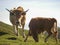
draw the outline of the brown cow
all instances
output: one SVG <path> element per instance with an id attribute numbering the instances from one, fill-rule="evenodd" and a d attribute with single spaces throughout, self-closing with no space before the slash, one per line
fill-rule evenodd
<path id="1" fill-rule="evenodd" d="M 32 35 L 33 39 L 37 42 L 38 42 L 38 34 L 40 34 L 42 32 L 47 31 L 48 35 L 45 39 L 45 43 L 46 42 L 48 38 L 48 36 L 49 38 L 52 33 L 55 37 L 55 38 L 57 42 L 57 36 L 58 38 L 57 34 L 58 34 L 57 30 L 58 32 L 57 27 L 57 20 L 54 18 L 44 18 L 39 17 L 35 18 L 32 18 L 29 24 L 29 32 L 27 36 L 24 41 L 26 42 L 27 39 L 29 35 Z"/>
<path id="2" fill-rule="evenodd" d="M 22 27 L 22 34 L 24 38 L 25 36 L 24 31 L 24 27 L 26 19 L 26 12 L 29 10 L 24 11 L 24 10 L 20 5 L 17 9 L 15 8 L 11 10 L 5 9 L 10 12 L 10 21 L 13 25 L 14 31 L 17 36 L 18 36 L 18 26 Z"/>

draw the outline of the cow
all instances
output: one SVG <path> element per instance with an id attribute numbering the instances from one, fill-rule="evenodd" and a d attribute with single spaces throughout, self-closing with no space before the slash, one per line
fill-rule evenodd
<path id="1" fill-rule="evenodd" d="M 49 35 L 45 38 L 44 42 L 47 42 L 47 39 L 53 34 L 56 40 L 56 43 L 58 39 L 58 35 L 57 24 L 57 20 L 54 18 L 49 18 L 39 17 L 35 17 L 37 18 L 32 18 L 29 24 L 29 30 L 28 34 L 24 40 L 25 43 L 27 39 L 29 37 L 27 36 L 32 36 L 35 41 L 36 42 L 40 41 L 38 39 L 38 34 L 43 33 L 45 30 L 48 34 Z"/>
<path id="2" fill-rule="evenodd" d="M 6 8 L 6 10 L 10 12 L 10 22 L 12 23 L 14 31 L 17 36 L 19 35 L 18 30 L 18 26 L 22 27 L 22 34 L 24 39 L 26 37 L 24 31 L 24 27 L 26 19 L 26 13 L 29 9 L 25 11 L 24 11 L 23 7 L 19 6 L 19 7 L 16 8 L 18 9 L 15 8 L 11 10 L 10 10 Z"/>

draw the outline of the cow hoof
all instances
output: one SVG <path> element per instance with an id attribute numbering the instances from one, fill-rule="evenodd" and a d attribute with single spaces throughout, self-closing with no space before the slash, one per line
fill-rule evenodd
<path id="1" fill-rule="evenodd" d="M 24 33 L 23 38 L 26 38 L 26 35 Z"/>
<path id="2" fill-rule="evenodd" d="M 43 42 L 48 42 L 46 40 Z"/>
<path id="3" fill-rule="evenodd" d="M 40 41 L 36 41 L 34 42 L 38 42 Z"/>
<path id="4" fill-rule="evenodd" d="M 26 40 L 23 41 L 26 42 Z"/>
<path id="5" fill-rule="evenodd" d="M 26 38 L 26 36 L 23 36 L 23 38 Z"/>
<path id="6" fill-rule="evenodd" d="M 46 40 L 43 42 L 48 43 L 48 41 Z"/>
<path id="7" fill-rule="evenodd" d="M 18 36 L 18 34 L 14 34 L 17 36 Z"/>

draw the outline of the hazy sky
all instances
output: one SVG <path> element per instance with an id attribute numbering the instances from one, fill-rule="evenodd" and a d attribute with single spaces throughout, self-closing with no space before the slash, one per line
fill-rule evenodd
<path id="1" fill-rule="evenodd" d="M 9 20 L 9 12 L 4 9 L 6 8 L 11 9 L 15 7 L 21 6 L 25 9 L 24 10 L 30 9 L 29 10 L 26 14 L 26 23 L 25 28 L 29 27 L 28 26 L 28 24 L 31 19 L 31 18 L 36 17 L 48 17 L 53 18 L 53 17 L 57 19 L 58 23 L 58 27 L 60 24 L 60 0 L 0 0 L 0 21 L 2 21 L 8 24 L 11 24 Z"/>

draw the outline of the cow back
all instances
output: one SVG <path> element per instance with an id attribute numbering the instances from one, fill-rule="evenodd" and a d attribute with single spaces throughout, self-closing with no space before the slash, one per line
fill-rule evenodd
<path id="1" fill-rule="evenodd" d="M 40 32 L 45 30 L 49 30 L 54 26 L 54 22 L 57 22 L 56 19 L 52 18 L 42 18 L 38 17 L 40 18 L 32 18 L 29 24 L 30 31 L 31 30 Z"/>

